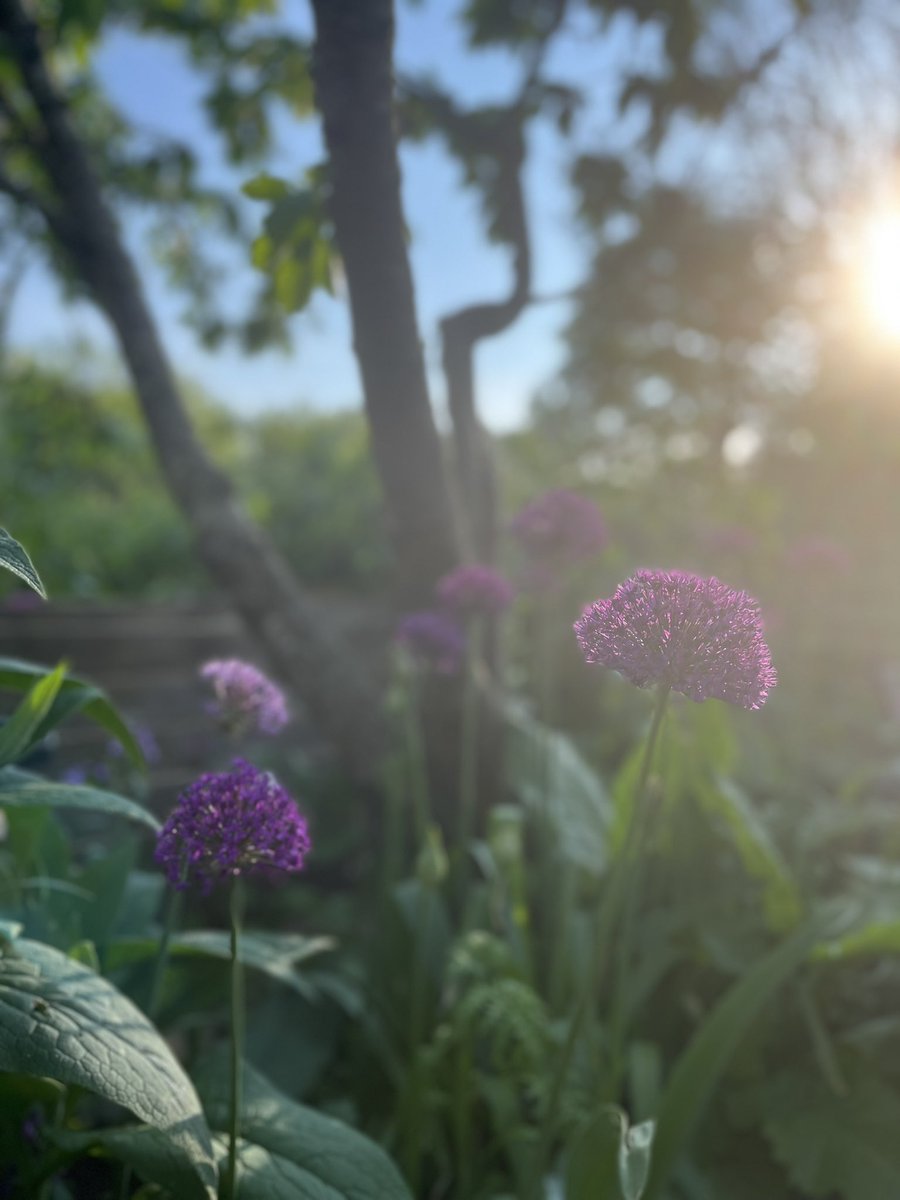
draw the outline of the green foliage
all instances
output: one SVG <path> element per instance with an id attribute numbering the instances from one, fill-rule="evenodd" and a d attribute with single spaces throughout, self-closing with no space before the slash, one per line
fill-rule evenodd
<path id="1" fill-rule="evenodd" d="M 19 938 L 5 945 L 0 961 L 0 990 L 6 1015 L 0 1035 L 0 1066 L 2 1070 L 50 1078 L 84 1088 L 121 1106 L 160 1131 L 191 1160 L 196 1175 L 212 1188 L 217 1177 L 209 1134 L 195 1091 L 168 1046 L 139 1010 L 105 980 L 61 953 L 39 943 Z"/>
<path id="2" fill-rule="evenodd" d="M 133 801 L 114 793 L 88 786 L 51 782 L 28 772 L 5 766 L 0 771 L 0 808 L 74 809 L 104 813 L 111 816 L 123 816 L 157 832 L 161 826 L 158 820 L 148 811 Z"/>

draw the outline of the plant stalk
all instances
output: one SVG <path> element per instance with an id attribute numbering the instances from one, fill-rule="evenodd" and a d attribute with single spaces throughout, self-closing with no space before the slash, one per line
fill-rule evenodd
<path id="1" fill-rule="evenodd" d="M 230 1000 L 231 1030 L 230 1054 L 228 1155 L 224 1184 L 223 1200 L 237 1200 L 238 1175 L 237 1156 L 243 1083 L 244 1003 L 242 965 L 240 961 L 240 935 L 244 905 L 243 882 L 238 878 L 233 883 L 230 896 L 230 924 L 231 977 Z"/>

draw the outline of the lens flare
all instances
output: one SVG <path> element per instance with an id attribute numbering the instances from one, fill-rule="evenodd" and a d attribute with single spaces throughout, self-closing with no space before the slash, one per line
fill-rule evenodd
<path id="1" fill-rule="evenodd" d="M 900 341 L 900 212 L 882 214 L 870 220 L 866 229 L 861 265 L 863 298 L 872 323 L 882 335 Z"/>

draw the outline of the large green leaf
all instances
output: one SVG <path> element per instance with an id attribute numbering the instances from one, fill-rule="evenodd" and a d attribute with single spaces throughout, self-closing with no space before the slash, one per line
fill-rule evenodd
<path id="1" fill-rule="evenodd" d="M 327 937 L 307 937 L 297 934 L 287 934 L 243 932 L 240 941 L 240 959 L 247 967 L 261 971 L 307 998 L 314 998 L 316 991 L 297 969 L 301 963 L 334 947 L 334 941 Z M 170 942 L 169 953 L 174 958 L 188 956 L 210 957 L 224 961 L 231 961 L 230 935 L 225 932 L 210 930 L 194 930 L 179 934 Z M 107 963 L 110 970 L 156 956 L 158 950 L 158 940 L 146 938 L 122 938 L 115 941 L 110 948 Z"/>
<path id="2" fill-rule="evenodd" d="M 41 736 L 41 730 L 63 684 L 66 672 L 65 665 L 60 665 L 53 671 L 40 678 L 30 689 L 25 697 L 0 729 L 0 767 L 18 761 Z"/>
<path id="3" fill-rule="evenodd" d="M 825 962 L 839 962 L 858 957 L 893 955 L 900 953 L 900 920 L 872 922 L 842 937 L 823 942 L 812 948 L 811 960 Z"/>
<path id="4" fill-rule="evenodd" d="M 754 1108 L 757 1120 L 761 1122 L 775 1155 L 803 1196 L 824 1197 L 840 1196 L 842 1200 L 891 1200 L 900 1195 L 900 1095 L 877 1077 L 872 1066 L 862 1059 L 855 1059 L 845 1068 L 846 1094 L 837 1095 L 816 1072 L 794 1070 L 780 1073 L 756 1091 Z"/>
<path id="5" fill-rule="evenodd" d="M 46 780 L 16 767 L 0 767 L 0 808 L 15 807 L 83 809 L 97 811 L 130 819 L 146 826 L 155 832 L 160 829 L 160 824 L 153 814 L 135 802 L 115 793 L 89 786 L 60 783 Z"/>
<path id="6" fill-rule="evenodd" d="M 36 734 L 36 741 L 69 716 L 81 712 L 103 728 L 119 741 L 135 765 L 143 767 L 145 763 L 144 755 L 134 735 L 104 692 L 94 685 L 74 676 L 68 676 L 64 681 L 54 702 Z M 0 687 L 28 691 L 38 679 L 48 675 L 48 668 L 12 658 L 0 658 Z"/>
<path id="7" fill-rule="evenodd" d="M 818 922 L 809 922 L 760 960 L 724 994 L 678 1060 L 665 1090 L 658 1119 L 649 1178 L 645 1194 L 646 1200 L 654 1200 L 662 1194 L 704 1111 L 739 1044 L 766 1004 L 806 959 L 819 929 Z"/>
<path id="8" fill-rule="evenodd" d="M 146 1017 L 105 979 L 60 952 L 37 942 L 20 939 L 4 942 L 0 956 L 0 1070 L 50 1078 L 87 1089 L 124 1108 L 165 1135 L 194 1166 L 194 1170 L 207 1187 L 214 1188 L 217 1175 L 209 1133 L 195 1090 L 164 1040 Z"/>
<path id="9" fill-rule="evenodd" d="M 46 600 L 46 593 L 43 585 L 25 549 L 4 529 L 0 527 L 0 565 L 14 574 L 42 597 Z"/>
<path id="10" fill-rule="evenodd" d="M 244 1200 L 411 1200 L 410 1194 L 394 1163 L 381 1148 L 345 1124 L 292 1101 L 248 1066 L 245 1073 L 241 1130 L 242 1136 L 240 1197 Z M 211 1064 L 207 1078 L 198 1082 L 212 1128 L 226 1130 L 229 1116 L 227 1077 L 224 1060 Z"/>
<path id="11" fill-rule="evenodd" d="M 506 767 L 511 788 L 531 811 L 547 815 L 555 827 L 563 854 L 573 863 L 596 877 L 604 872 L 608 856 L 612 810 L 609 796 L 603 783 L 568 738 L 540 724 L 520 705 L 511 703 L 506 706 Z"/>
<path id="12" fill-rule="evenodd" d="M 616 1106 L 606 1106 L 582 1125 L 569 1144 L 566 1157 L 565 1198 L 569 1200 L 641 1200 L 649 1171 L 654 1127 L 652 1120 L 632 1127 L 625 1113 Z"/>

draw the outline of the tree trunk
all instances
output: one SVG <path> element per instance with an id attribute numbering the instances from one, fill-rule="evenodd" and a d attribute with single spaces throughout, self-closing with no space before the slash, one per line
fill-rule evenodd
<path id="1" fill-rule="evenodd" d="M 458 553 L 453 516 L 439 439 L 430 406 L 403 221 L 394 121 L 392 63 L 394 25 L 392 0 L 312 0 L 316 23 L 314 78 L 329 156 L 332 215 L 348 281 L 356 353 L 359 363 L 375 458 L 379 468 L 397 559 L 401 602 L 409 607 L 432 603 L 435 578 L 456 564 Z"/>
<path id="2" fill-rule="evenodd" d="M 37 152 L 58 199 L 58 207 L 51 226 L 92 297 L 111 322 L 130 373 L 166 482 L 192 529 L 199 556 L 271 658 L 275 670 L 305 702 L 315 723 L 339 752 L 344 764 L 360 777 L 372 777 L 383 742 L 380 705 L 373 681 L 366 679 L 345 647 L 322 624 L 321 618 L 266 535 L 251 522 L 237 502 L 227 479 L 207 457 L 193 430 L 135 270 L 85 150 L 70 121 L 65 101 L 48 72 L 36 26 L 19 0 L 0 0 L 0 27 L 44 128 Z"/>

